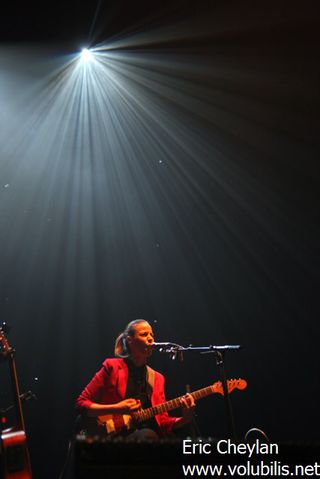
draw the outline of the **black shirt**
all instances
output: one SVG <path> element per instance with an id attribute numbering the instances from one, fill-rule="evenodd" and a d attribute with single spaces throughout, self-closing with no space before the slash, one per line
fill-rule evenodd
<path id="1" fill-rule="evenodd" d="M 142 409 L 145 409 L 151 407 L 151 389 L 147 382 L 147 365 L 139 366 L 135 366 L 133 362 L 129 359 L 125 359 L 126 363 L 128 367 L 128 378 L 125 398 L 132 398 L 140 400 Z M 138 424 L 138 429 L 145 428 L 149 428 L 158 431 L 158 426 L 154 418 L 153 418 L 145 422 Z"/>

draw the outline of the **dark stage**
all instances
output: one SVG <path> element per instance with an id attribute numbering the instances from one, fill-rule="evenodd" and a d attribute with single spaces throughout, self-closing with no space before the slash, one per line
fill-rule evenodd
<path id="1" fill-rule="evenodd" d="M 114 339 L 129 321 L 143 317 L 152 325 L 157 341 L 170 341 L 184 346 L 241 345 L 242 349 L 225 353 L 226 378 L 245 378 L 248 387 L 230 394 L 237 437 L 241 441 L 250 428 L 261 428 L 272 442 L 315 445 L 319 439 L 319 287 L 320 245 L 319 210 L 319 22 L 316 2 L 203 0 L 110 1 L 58 2 L 42 5 L 8 1 L 1 15 L 0 118 L 0 321 L 12 326 L 7 339 L 14 348 L 21 393 L 31 391 L 36 396 L 22 402 L 34 479 L 59 479 L 76 422 L 75 400 L 106 357 L 113 356 Z M 183 395 L 188 384 L 192 392 L 220 379 L 214 355 L 185 351 L 182 361 L 154 351 L 149 365 L 165 374 L 167 399 Z M 223 397 L 215 395 L 197 402 L 197 435 L 216 440 L 228 437 L 228 424 Z M 0 366 L 0 409 L 5 410 L 13 401 L 8 363 L 4 357 Z M 16 422 L 12 410 L 4 414 L 8 426 Z M 81 48 L 91 49 L 91 58 L 82 59 Z"/>

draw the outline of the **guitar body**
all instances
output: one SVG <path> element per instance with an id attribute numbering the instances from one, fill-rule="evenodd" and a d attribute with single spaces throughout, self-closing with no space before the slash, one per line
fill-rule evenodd
<path id="1" fill-rule="evenodd" d="M 1 436 L 1 447 L 3 459 L 3 464 L 2 471 L 4 479 L 31 479 L 32 477 L 28 451 L 26 437 L 24 431 L 17 431 L 13 428 L 2 431 Z"/>
<path id="2" fill-rule="evenodd" d="M 114 435 L 124 433 L 129 431 L 134 430 L 135 422 L 131 415 L 122 415 L 118 414 L 114 415 L 109 415 L 99 416 L 97 421 L 98 425 L 104 427 L 104 432 L 108 435 Z"/>

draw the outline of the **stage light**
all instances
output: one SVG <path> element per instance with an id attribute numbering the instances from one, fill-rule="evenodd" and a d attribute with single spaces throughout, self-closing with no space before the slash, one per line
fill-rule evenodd
<path id="1" fill-rule="evenodd" d="M 81 52 L 81 59 L 83 62 L 87 62 L 91 60 L 92 60 L 93 56 L 92 52 L 88 49 L 87 48 L 83 48 Z"/>

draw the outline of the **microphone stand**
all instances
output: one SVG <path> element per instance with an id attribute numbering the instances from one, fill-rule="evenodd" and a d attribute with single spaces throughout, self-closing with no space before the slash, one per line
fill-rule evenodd
<path id="1" fill-rule="evenodd" d="M 235 424 L 232 407 L 230 397 L 228 390 L 224 360 L 225 352 L 228 350 L 236 350 L 240 349 L 240 345 L 228 345 L 224 346 L 210 346 L 210 350 L 202 352 L 202 354 L 206 354 L 210 353 L 214 354 L 214 355 L 220 374 L 221 381 L 224 393 L 224 397 L 227 416 L 229 433 L 230 437 L 235 441 L 237 441 L 237 437 L 236 433 Z"/>
<path id="2" fill-rule="evenodd" d="M 224 396 L 228 424 L 229 434 L 234 441 L 237 441 L 237 437 L 236 432 L 234 419 L 230 397 L 228 390 L 226 375 L 224 363 L 224 358 L 226 351 L 240 350 L 241 346 L 239 345 L 215 345 L 195 347 L 191 345 L 186 348 L 175 343 L 155 343 L 159 350 L 159 352 L 168 353 L 173 361 L 178 356 L 181 362 L 183 359 L 183 353 L 186 351 L 198 351 L 202 354 L 214 354 L 215 360 L 219 370 Z"/>
<path id="3" fill-rule="evenodd" d="M 1 424 L 0 426 L 0 430 L 4 430 L 6 423 L 6 416 L 9 411 L 13 409 L 14 409 L 15 405 L 13 404 L 12 404 L 8 406 L 8 407 L 0 409 L 0 420 Z M 30 390 L 20 395 L 19 396 L 20 400 L 27 401 L 31 399 L 37 399 L 37 396 Z"/>

